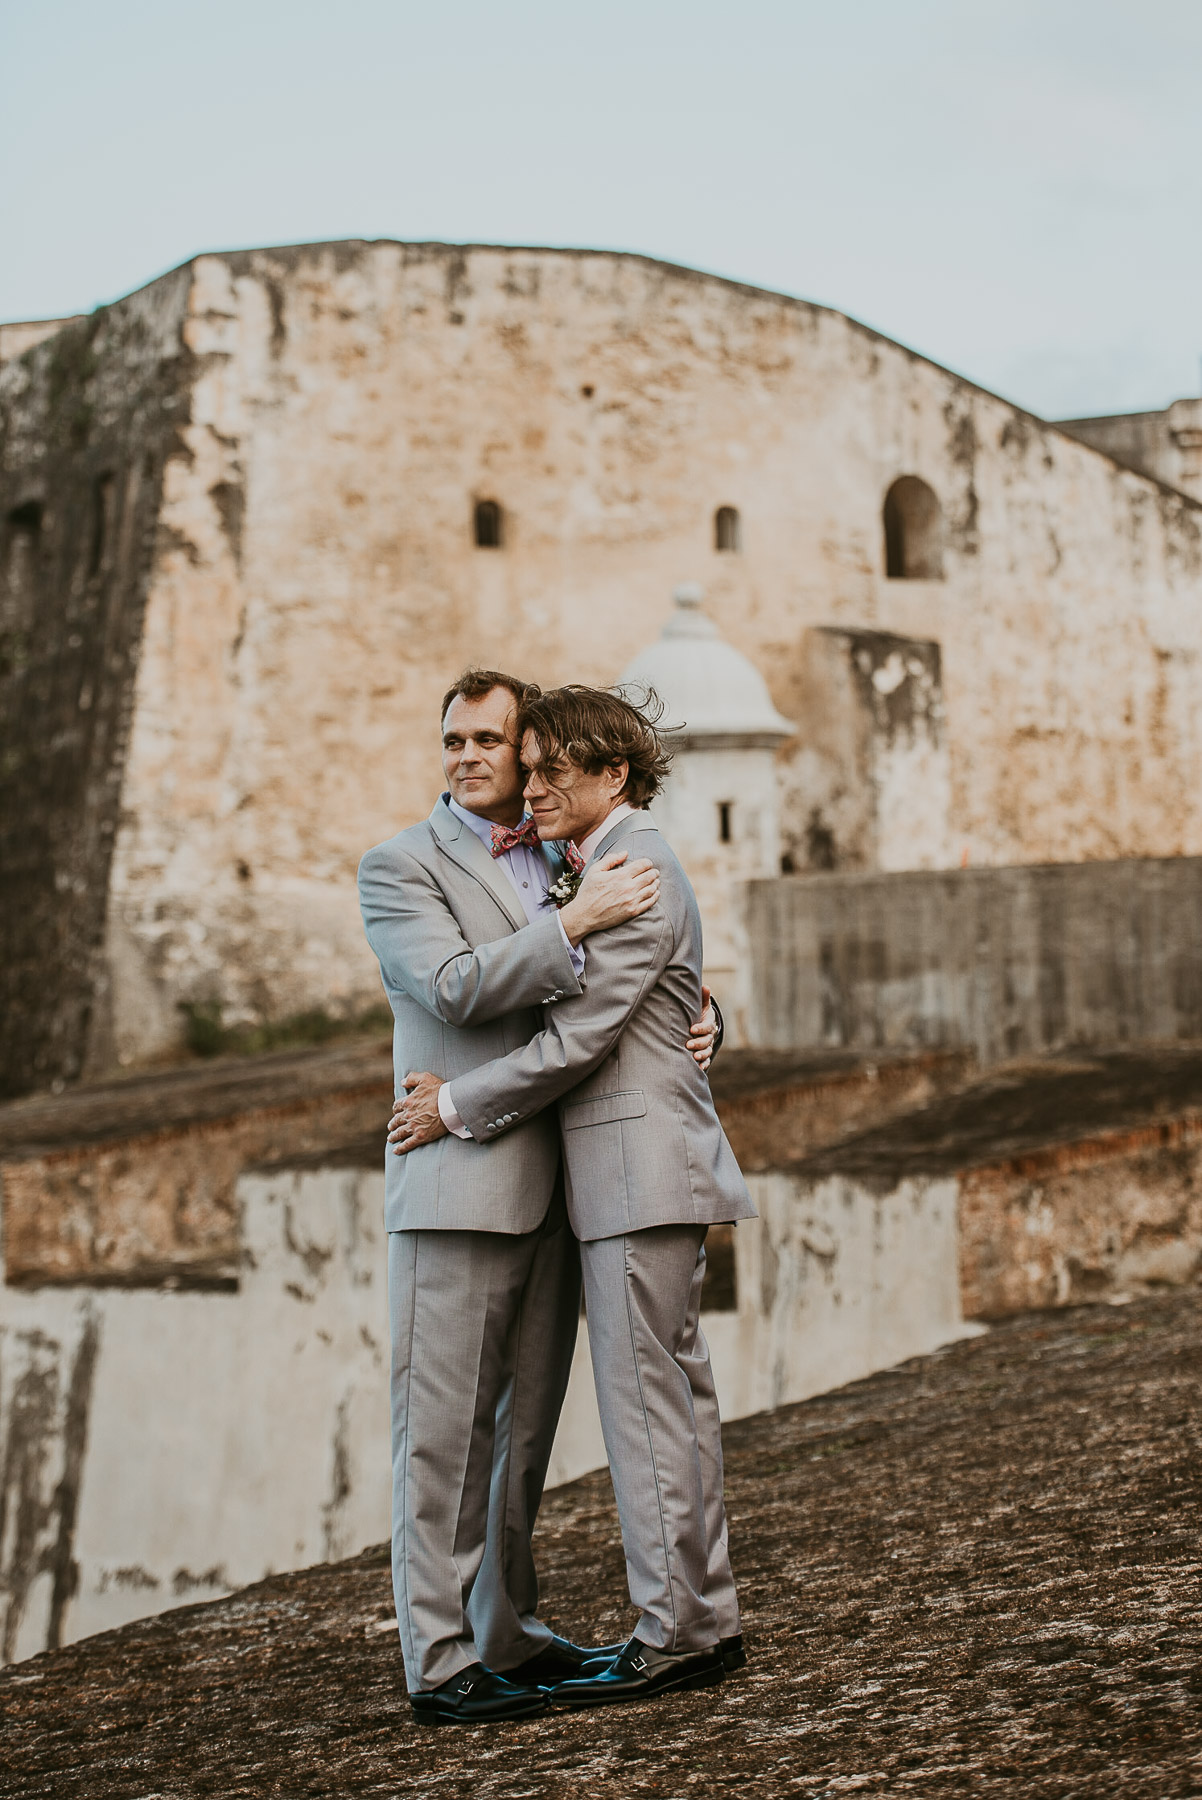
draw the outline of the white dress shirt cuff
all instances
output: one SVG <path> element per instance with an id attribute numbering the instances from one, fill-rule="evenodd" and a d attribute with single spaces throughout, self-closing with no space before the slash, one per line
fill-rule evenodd
<path id="1" fill-rule="evenodd" d="M 583 975 L 585 967 L 585 955 L 583 944 L 573 946 L 560 917 L 558 922 L 561 933 L 574 973 L 578 980 Z"/>
<path id="2" fill-rule="evenodd" d="M 451 1095 L 450 1084 L 444 1082 L 438 1090 L 437 1101 L 440 1118 L 450 1133 L 462 1139 L 471 1139 L 472 1134 L 463 1121 L 454 1105 Z"/>

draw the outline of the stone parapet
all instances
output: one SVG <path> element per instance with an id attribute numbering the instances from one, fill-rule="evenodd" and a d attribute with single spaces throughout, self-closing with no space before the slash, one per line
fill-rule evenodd
<path id="1" fill-rule="evenodd" d="M 752 1042 L 781 1049 L 854 1048 L 866 1057 L 886 1049 L 966 1048 L 984 1066 L 1063 1048 L 1202 1041 L 1202 961 L 1197 924 L 1202 911 L 1202 857 L 1183 857 L 880 874 L 829 874 L 755 882 L 749 888 Z"/>
<path id="2" fill-rule="evenodd" d="M 332 1050 L 223 1061 L 79 1090 L 0 1109 L 0 1193 L 3 1205 L 4 1281 L 9 1286 L 237 1287 L 242 1260 L 236 1182 L 247 1169 L 322 1159 L 381 1167 L 393 1081 L 389 1041 Z"/>
<path id="3" fill-rule="evenodd" d="M 808 1052 L 724 1050 L 711 1067 L 711 1085 L 722 1123 L 744 1173 L 756 1173 L 781 1166 L 889 1118 L 926 1105 L 940 1095 L 965 1083 L 976 1067 L 971 1051 L 884 1051 L 876 1055 L 853 1051 Z"/>

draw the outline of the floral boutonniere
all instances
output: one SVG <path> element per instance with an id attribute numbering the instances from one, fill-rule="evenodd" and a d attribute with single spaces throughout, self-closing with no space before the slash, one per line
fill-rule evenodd
<path id="1" fill-rule="evenodd" d="M 566 867 L 559 876 L 549 885 L 544 904 L 561 909 L 570 903 L 579 891 L 583 874 Z"/>

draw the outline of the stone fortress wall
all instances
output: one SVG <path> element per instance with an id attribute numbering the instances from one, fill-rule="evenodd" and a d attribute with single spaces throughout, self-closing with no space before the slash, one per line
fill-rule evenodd
<path id="1" fill-rule="evenodd" d="M 3 767 L 5 968 L 22 1027 L 3 1074 L 9 1092 L 172 1053 L 182 1040 L 181 1004 L 217 1010 L 225 1022 L 375 1006 L 379 981 L 360 932 L 352 878 L 362 848 L 423 814 L 440 785 L 434 720 L 445 683 L 471 658 L 548 681 L 611 680 L 655 634 L 680 578 L 702 582 L 711 618 L 766 676 L 775 706 L 801 730 L 780 754 L 785 868 L 905 868 L 1190 854 L 1202 850 L 1198 661 L 1202 643 L 1202 507 L 844 317 L 821 307 L 629 255 L 378 242 L 208 255 L 23 352 L 0 369 L 0 502 L 9 732 Z M 889 576 L 882 505 L 898 477 L 918 478 L 934 496 L 933 553 Z M 497 504 L 500 544 L 479 548 L 472 523 L 479 502 Z M 910 818 L 907 796 L 935 794 L 925 818 Z M 716 548 L 717 509 L 736 515 Z"/>

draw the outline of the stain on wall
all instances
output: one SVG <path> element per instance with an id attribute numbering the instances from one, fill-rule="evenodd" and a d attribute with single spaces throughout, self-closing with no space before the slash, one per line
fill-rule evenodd
<path id="1" fill-rule="evenodd" d="M 78 1315 L 78 1333 L 73 1344 L 34 1327 L 22 1330 L 0 1325 L 0 1596 L 3 1612 L 0 1628 L 0 1660 L 9 1661 L 36 1648 L 55 1648 L 62 1642 L 66 1612 L 77 1590 L 79 1573 L 75 1542 L 91 1402 L 100 1345 L 99 1321 L 87 1304 Z"/>

